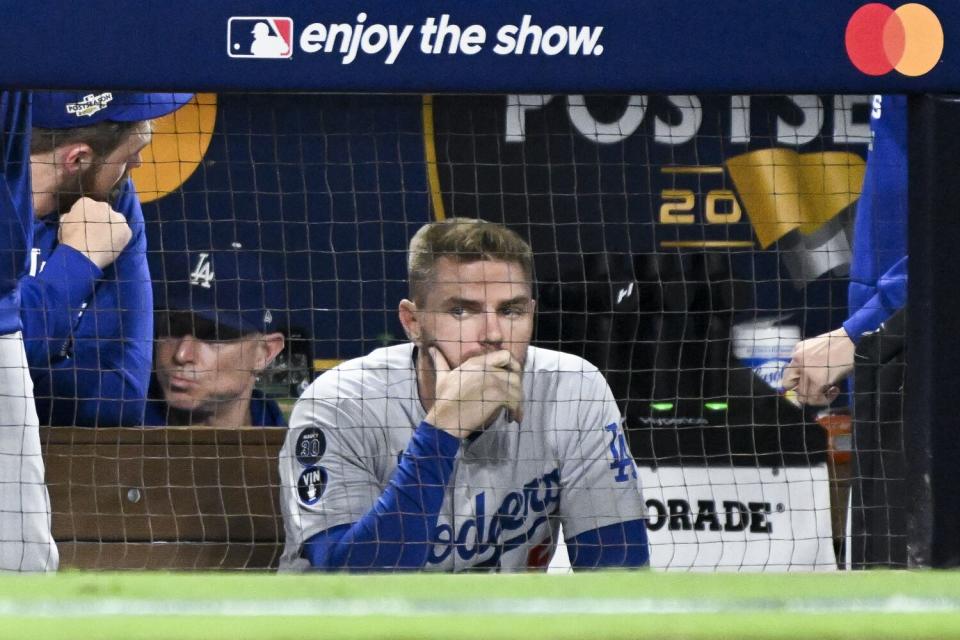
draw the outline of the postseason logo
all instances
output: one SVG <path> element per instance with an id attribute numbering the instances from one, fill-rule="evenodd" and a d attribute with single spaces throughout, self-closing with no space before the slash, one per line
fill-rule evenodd
<path id="1" fill-rule="evenodd" d="M 81 101 L 67 104 L 66 109 L 67 113 L 79 117 L 91 117 L 96 113 L 106 108 L 113 99 L 112 93 L 107 92 L 99 94 L 88 94 Z"/>
<path id="2" fill-rule="evenodd" d="M 244 16 L 228 18 L 227 36 L 228 56 L 236 58 L 278 59 L 291 58 L 293 53 L 293 20 L 288 17 L 269 17 Z"/>

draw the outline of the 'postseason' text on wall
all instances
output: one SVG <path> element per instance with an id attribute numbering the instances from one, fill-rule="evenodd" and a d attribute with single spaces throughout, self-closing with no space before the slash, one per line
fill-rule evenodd
<path id="1" fill-rule="evenodd" d="M 603 26 L 555 25 L 537 25 L 531 15 L 524 15 L 518 24 L 503 24 L 493 33 L 492 41 L 486 27 L 478 24 L 459 25 L 452 21 L 449 14 L 426 18 L 421 25 L 368 23 L 368 13 L 362 12 L 357 15 L 354 23 L 310 23 L 300 32 L 299 45 L 302 52 L 311 54 L 320 53 L 341 56 L 341 64 L 351 64 L 361 55 L 381 57 L 384 64 L 392 65 L 408 45 L 424 55 L 475 55 L 488 48 L 496 55 L 601 56 L 604 48 L 600 42 Z M 417 36 L 412 38 L 416 29 Z"/>

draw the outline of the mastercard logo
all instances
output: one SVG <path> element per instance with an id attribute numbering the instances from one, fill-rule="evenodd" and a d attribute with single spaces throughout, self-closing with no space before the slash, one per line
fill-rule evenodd
<path id="1" fill-rule="evenodd" d="M 856 68 L 867 75 L 880 76 L 895 70 L 901 74 L 913 77 L 927 73 L 939 62 L 944 43 L 944 35 L 941 23 L 935 14 L 926 6 L 916 3 L 905 4 L 895 9 L 880 3 L 872 3 L 863 6 L 854 13 L 848 22 L 845 35 L 846 50 L 851 61 Z"/>

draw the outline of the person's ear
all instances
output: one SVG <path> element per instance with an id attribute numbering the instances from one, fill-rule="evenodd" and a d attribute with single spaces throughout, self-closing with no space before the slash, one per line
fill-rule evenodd
<path id="1" fill-rule="evenodd" d="M 399 318 L 402 325 L 409 340 L 418 343 L 420 339 L 422 331 L 422 326 L 417 311 L 417 306 L 415 302 L 404 298 L 399 304 Z"/>
<path id="2" fill-rule="evenodd" d="M 79 174 L 92 164 L 95 157 L 93 150 L 87 143 L 77 142 L 57 147 L 54 151 L 54 160 L 59 171 L 65 175 L 71 176 Z"/>
<path id="3" fill-rule="evenodd" d="M 257 367 L 257 372 L 265 370 L 270 365 L 283 349 L 285 345 L 285 339 L 283 334 L 279 332 L 267 334 L 260 337 L 258 341 L 260 347 L 258 356 Z"/>

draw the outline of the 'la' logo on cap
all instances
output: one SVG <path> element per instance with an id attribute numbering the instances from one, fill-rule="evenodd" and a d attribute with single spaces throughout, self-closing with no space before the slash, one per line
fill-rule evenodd
<path id="1" fill-rule="evenodd" d="M 191 285 L 197 285 L 209 289 L 215 277 L 211 261 L 208 253 L 200 253 L 198 259 L 196 266 L 190 275 L 190 281 Z"/>

